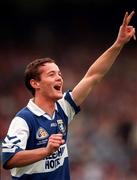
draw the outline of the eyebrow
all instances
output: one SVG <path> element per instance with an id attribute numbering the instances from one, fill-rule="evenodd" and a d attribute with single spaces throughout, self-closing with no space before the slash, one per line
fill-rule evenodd
<path id="1" fill-rule="evenodd" d="M 52 70 L 48 72 L 47 73 L 47 74 L 59 72 L 57 73 L 62 74 L 60 70 L 58 71 Z"/>

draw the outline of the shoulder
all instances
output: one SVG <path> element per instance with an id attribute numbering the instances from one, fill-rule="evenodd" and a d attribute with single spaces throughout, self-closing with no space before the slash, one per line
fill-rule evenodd
<path id="1" fill-rule="evenodd" d="M 69 90 L 65 92 L 62 99 L 61 98 L 58 102 L 63 109 L 67 109 L 65 108 L 70 107 L 72 110 L 73 108 L 73 110 L 76 114 L 80 111 L 80 107 L 76 105 L 76 104 L 73 99 L 71 90 Z"/>
<path id="2" fill-rule="evenodd" d="M 16 115 L 17 117 L 21 117 L 26 116 L 32 114 L 32 112 L 26 107 L 22 108 Z"/>
<path id="3" fill-rule="evenodd" d="M 31 127 L 32 127 L 35 117 L 35 114 L 32 112 L 26 107 L 25 107 L 21 109 L 16 115 L 14 119 L 17 121 L 18 120 L 20 120 L 21 122 L 21 118 L 23 122 L 24 120 L 30 128 Z"/>
<path id="4" fill-rule="evenodd" d="M 20 133 L 22 130 L 28 132 L 29 132 L 29 127 L 27 123 L 23 118 L 16 116 L 12 119 L 12 120 L 9 127 L 8 134 L 11 136 L 17 134 L 15 133 Z"/>

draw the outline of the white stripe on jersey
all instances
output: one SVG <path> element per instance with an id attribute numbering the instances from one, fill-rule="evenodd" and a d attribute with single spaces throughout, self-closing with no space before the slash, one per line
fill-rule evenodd
<path id="1" fill-rule="evenodd" d="M 10 148 L 4 148 L 4 146 L 2 152 L 5 153 L 15 153 L 18 148 L 19 147 L 15 145 L 14 147 L 9 149 Z"/>

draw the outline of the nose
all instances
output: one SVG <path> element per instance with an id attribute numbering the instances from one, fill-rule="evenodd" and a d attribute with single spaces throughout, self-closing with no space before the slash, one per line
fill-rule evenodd
<path id="1" fill-rule="evenodd" d="M 59 74 L 57 74 L 56 79 L 56 80 L 63 81 L 63 79 L 61 75 Z"/>

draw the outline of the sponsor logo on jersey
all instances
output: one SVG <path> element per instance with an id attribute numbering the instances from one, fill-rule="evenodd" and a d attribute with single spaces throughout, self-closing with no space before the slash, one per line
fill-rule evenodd
<path id="1" fill-rule="evenodd" d="M 45 169 L 55 169 L 59 167 L 60 165 L 61 167 L 61 159 L 64 159 L 63 155 L 65 148 L 66 147 L 61 147 L 51 155 L 45 158 L 46 159 L 45 164 Z"/>
<path id="2" fill-rule="evenodd" d="M 60 120 L 57 120 L 58 127 L 61 133 L 64 135 L 66 134 L 66 127 L 62 119 L 58 119 Z"/>
<path id="3" fill-rule="evenodd" d="M 57 125 L 57 123 L 51 123 L 51 127 L 56 127 Z"/>
<path id="4" fill-rule="evenodd" d="M 47 132 L 44 128 L 40 127 L 37 132 L 36 135 L 36 139 L 41 140 L 47 138 L 49 135 Z"/>

